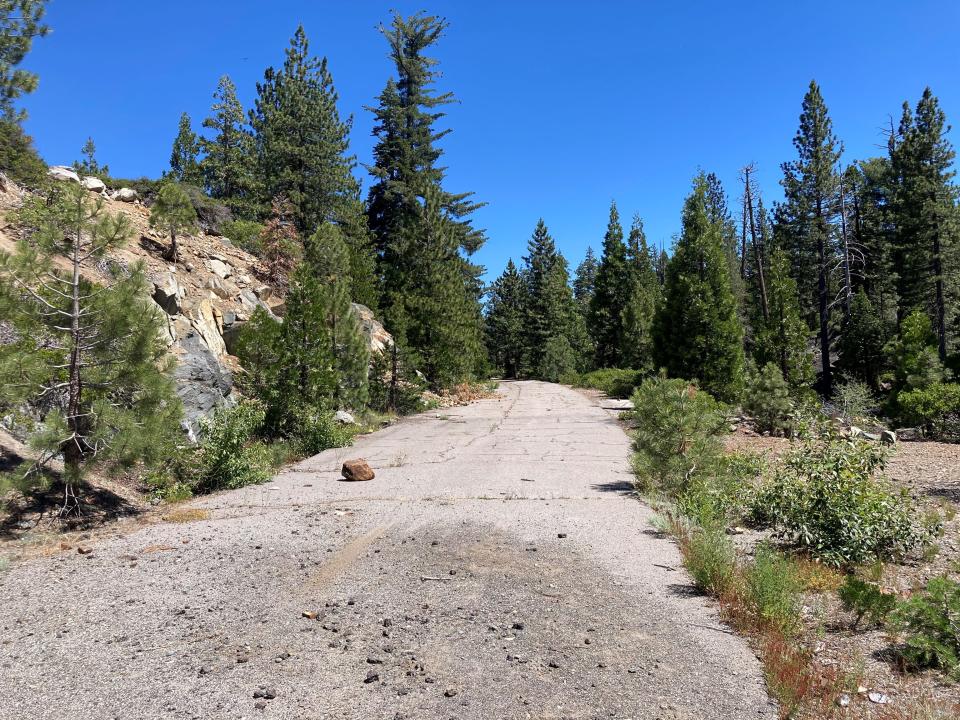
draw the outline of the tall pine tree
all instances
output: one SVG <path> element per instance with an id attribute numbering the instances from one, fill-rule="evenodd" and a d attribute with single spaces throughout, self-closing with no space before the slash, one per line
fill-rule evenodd
<path id="1" fill-rule="evenodd" d="M 621 319 L 623 331 L 621 349 L 623 364 L 630 368 L 649 371 L 654 369 L 652 327 L 653 319 L 660 296 L 660 288 L 652 255 L 648 246 L 641 219 L 635 215 L 627 241 L 627 263 L 630 294 L 626 305 L 621 312 Z"/>
<path id="2" fill-rule="evenodd" d="M 744 364 L 743 331 L 737 313 L 736 301 L 731 290 L 727 258 L 723 246 L 723 229 L 720 224 L 710 221 L 707 210 L 708 185 L 702 172 L 695 180 L 693 191 L 684 204 L 683 228 L 667 267 L 663 301 L 654 317 L 655 360 L 673 377 L 699 380 L 702 388 L 724 401 L 736 401 L 742 389 Z"/>
<path id="3" fill-rule="evenodd" d="M 952 183 L 955 152 L 945 136 L 950 129 L 937 99 L 927 87 L 913 113 L 905 102 L 897 136 L 891 147 L 891 162 L 894 179 L 892 214 L 895 227 L 895 264 L 900 269 L 898 287 L 900 300 L 899 317 L 904 317 L 917 308 L 930 314 L 937 339 L 938 352 L 942 362 L 946 359 L 948 346 L 947 289 L 947 267 L 958 230 L 957 193 Z"/>
<path id="4" fill-rule="evenodd" d="M 526 353 L 527 363 L 533 375 L 546 380 L 557 381 L 566 373 L 583 369 L 585 357 L 589 344 L 583 319 L 577 308 L 569 280 L 567 262 L 559 252 L 543 220 L 540 219 L 528 244 L 528 255 L 524 258 L 525 264 L 524 275 L 527 287 L 526 326 Z"/>
<path id="5" fill-rule="evenodd" d="M 382 286 L 381 307 L 390 330 L 434 384 L 447 384 L 470 374 L 482 358 L 479 268 L 464 259 L 486 240 L 483 232 L 472 227 L 470 216 L 480 205 L 470 199 L 470 193 L 453 194 L 443 188 L 445 169 L 437 163 L 443 153 L 435 143 L 450 131 L 436 129 L 435 124 L 444 114 L 437 109 L 454 101 L 452 93 L 435 93 L 436 60 L 424 54 L 440 39 L 448 25 L 444 19 L 420 13 L 406 18 L 396 14 L 389 27 L 381 26 L 396 66 L 397 77 L 389 81 L 373 111 L 375 115 L 374 165 L 368 168 L 373 178 L 368 199 L 368 217 L 377 253 Z"/>
<path id="6" fill-rule="evenodd" d="M 494 282 L 489 292 L 485 322 L 488 353 L 495 368 L 506 378 L 519 378 L 525 371 L 525 356 L 527 317 L 527 288 L 523 277 L 511 258 L 504 271 Z"/>
<path id="7" fill-rule="evenodd" d="M 180 117 L 177 136 L 175 137 L 171 152 L 169 175 L 174 181 L 199 187 L 203 184 L 198 157 L 200 148 L 198 136 L 193 132 L 190 116 L 185 112 Z"/>
<path id="8" fill-rule="evenodd" d="M 208 193 L 214 198 L 221 200 L 230 207 L 235 216 L 251 220 L 256 214 L 257 193 L 255 178 L 255 155 L 253 139 L 245 123 L 245 113 L 236 93 L 236 88 L 229 76 L 224 75 L 219 80 L 211 109 L 211 115 L 203 120 L 203 128 L 212 131 L 212 137 L 203 137 L 198 141 L 204 157 L 200 163 L 201 176 Z"/>
<path id="9" fill-rule="evenodd" d="M 832 285 L 830 274 L 836 258 L 837 229 L 835 225 L 838 183 L 836 168 L 843 148 L 833 133 L 831 121 L 818 85 L 813 80 L 804 98 L 799 128 L 793 142 L 799 159 L 782 164 L 785 201 L 777 209 L 777 225 L 778 241 L 793 262 L 792 270 L 805 314 L 817 322 L 822 369 L 821 390 L 827 397 L 832 393 L 831 338 Z"/>
<path id="10" fill-rule="evenodd" d="M 619 216 L 615 203 L 611 203 L 608 224 L 603 243 L 603 250 L 594 285 L 594 294 L 590 303 L 589 330 L 595 346 L 595 360 L 597 367 L 619 367 L 623 365 L 623 311 L 629 301 L 631 293 L 630 274 L 627 265 L 627 251 Z"/>
<path id="11" fill-rule="evenodd" d="M 348 154 L 351 120 L 341 120 L 337 107 L 338 96 L 325 58 L 319 59 L 310 54 L 308 39 L 302 25 L 297 28 L 280 69 L 268 68 L 261 83 L 257 83 L 257 97 L 250 118 L 256 145 L 260 206 L 264 207 L 275 197 L 284 195 L 292 205 L 295 225 L 301 234 L 309 234 L 325 222 L 341 222 L 359 195 L 359 184 L 352 174 L 356 158 Z"/>

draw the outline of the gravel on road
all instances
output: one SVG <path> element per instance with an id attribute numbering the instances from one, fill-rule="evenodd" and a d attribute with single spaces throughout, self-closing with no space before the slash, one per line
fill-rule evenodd
<path id="1" fill-rule="evenodd" d="M 630 495 L 629 441 L 612 412 L 564 386 L 535 382 L 504 382 L 496 399 L 415 416 L 357 440 L 353 447 L 324 452 L 257 486 L 194 500 L 192 522 L 148 524 L 117 538 L 91 541 L 88 555 L 70 551 L 15 563 L 0 575 L 0 719 L 211 718 L 553 719 L 728 720 L 777 717 L 776 707 L 767 695 L 759 662 L 744 642 L 721 623 L 713 605 L 694 591 L 673 543 L 652 530 L 650 509 Z M 369 483 L 342 482 L 340 467 L 349 458 L 366 458 L 377 475 Z"/>

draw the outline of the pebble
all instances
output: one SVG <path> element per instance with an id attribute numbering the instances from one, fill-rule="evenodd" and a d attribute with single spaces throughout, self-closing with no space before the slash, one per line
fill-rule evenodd
<path id="1" fill-rule="evenodd" d="M 368 684 L 375 682 L 379 679 L 379 673 L 373 670 L 370 670 L 366 675 L 363 683 Z"/>

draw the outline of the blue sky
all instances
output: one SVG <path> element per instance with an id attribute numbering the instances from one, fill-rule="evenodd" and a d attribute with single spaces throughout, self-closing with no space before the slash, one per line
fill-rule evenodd
<path id="1" fill-rule="evenodd" d="M 248 108 L 265 67 L 282 63 L 282 52 L 299 21 L 305 25 L 314 53 L 328 56 L 344 115 L 354 115 L 352 148 L 362 163 L 371 159 L 371 115 L 366 111 L 392 71 L 385 42 L 375 28 L 395 8 L 406 14 L 422 9 L 448 17 L 452 27 L 435 51 L 444 73 L 441 88 L 455 91 L 460 103 L 449 108 L 447 122 L 455 131 L 443 141 L 451 191 L 472 190 L 489 205 L 477 214 L 477 224 L 488 229 L 489 242 L 475 257 L 495 276 L 509 257 L 520 258 L 538 217 L 544 217 L 561 249 L 575 267 L 589 244 L 599 249 L 611 199 L 615 199 L 626 222 L 635 211 L 643 217 L 650 242 L 668 244 L 678 228 L 682 201 L 698 168 L 718 173 L 736 205 L 739 167 L 755 161 L 766 201 L 779 198 L 780 163 L 793 157 L 792 144 L 803 94 L 812 77 L 820 83 L 848 161 L 882 152 L 882 131 L 905 99 L 914 104 L 927 84 L 937 93 L 949 118 L 960 125 L 960 4 L 952 0 L 900 2 L 657 2 L 598 0 L 589 3 L 555 0 L 463 2 L 231 0 L 108 3 L 73 0 L 51 0 L 47 18 L 54 32 L 36 43 L 24 66 L 41 74 L 40 90 L 27 98 L 28 128 L 44 158 L 54 164 L 73 162 L 88 134 L 96 140 L 99 159 L 117 176 L 157 176 L 166 167 L 180 112 L 189 112 L 197 125 L 206 114 L 219 75 L 230 74 Z"/>

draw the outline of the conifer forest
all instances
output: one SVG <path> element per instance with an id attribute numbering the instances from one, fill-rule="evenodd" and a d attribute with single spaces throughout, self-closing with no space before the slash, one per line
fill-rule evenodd
<path id="1" fill-rule="evenodd" d="M 499 203 L 471 187 L 471 163 L 511 132 L 513 92 L 541 99 L 535 148 L 548 139 L 570 164 L 584 161 L 566 134 L 580 126 L 544 105 L 549 92 L 502 78 L 503 122 L 459 130 L 490 49 L 510 53 L 515 28 L 457 27 L 465 8 L 379 12 L 377 25 L 359 30 L 325 6 L 290 17 L 290 39 L 252 84 L 214 61 L 191 69 L 208 87 L 203 115 L 185 91 L 162 136 L 138 130 L 137 144 L 170 152 L 163 170 L 135 172 L 87 111 L 62 107 L 64 127 L 88 113 L 76 157 L 46 157 L 56 140 L 39 99 L 41 84 L 61 71 L 42 54 L 80 27 L 66 0 L 0 0 L 0 685 L 0 719 L 97 717 L 728 718 L 943 720 L 960 713 L 960 236 L 960 188 L 951 118 L 956 92 L 927 85 L 923 58 L 913 53 L 916 92 L 904 98 L 883 83 L 868 85 L 888 108 L 886 116 L 849 108 L 850 78 L 823 74 L 799 85 L 787 116 L 758 101 L 746 111 L 779 119 L 749 142 L 766 159 L 774 135 L 789 149 L 775 164 L 746 154 L 733 164 L 690 163 L 665 234 L 663 204 L 643 201 L 629 181 L 590 213 L 543 198 L 562 184 L 545 169 L 527 197 Z M 346 68 L 328 39 L 333 31 L 376 45 L 386 71 L 358 114 L 342 99 L 374 64 Z M 603 3 L 596 12 L 659 23 L 668 11 Z M 942 35 L 908 26 L 902 37 L 939 53 Z M 589 64 L 607 51 L 560 38 L 556 42 Z M 91 103 L 106 87 L 112 64 L 88 73 Z M 229 33 L 286 11 L 257 5 Z M 656 123 L 711 123 L 709 113 L 693 120 L 669 109 Z M 483 36 L 467 67 L 453 45 Z M 553 59 L 517 54 L 546 78 Z M 527 229 L 503 238 L 501 212 Z M 177 86 L 176 71 L 138 82 Z M 680 163 L 712 134 L 690 136 Z M 608 80 L 627 71 L 613 60 L 601 70 Z M 960 17 L 941 2 L 943 29 Z M 601 135 L 609 110 L 592 108 Z"/>

